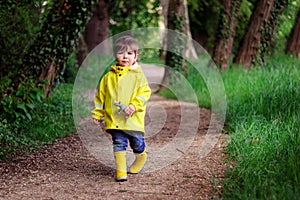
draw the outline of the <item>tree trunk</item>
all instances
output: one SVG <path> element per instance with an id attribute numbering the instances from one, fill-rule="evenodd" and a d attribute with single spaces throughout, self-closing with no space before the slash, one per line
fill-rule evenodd
<path id="1" fill-rule="evenodd" d="M 261 29 L 263 25 L 264 21 L 264 20 L 268 19 L 271 13 L 272 8 L 274 4 L 274 0 L 257 0 L 249 22 L 241 44 L 240 44 L 238 52 L 235 58 L 234 59 L 234 63 L 237 64 L 241 64 L 245 66 L 246 67 L 250 67 L 255 59 L 257 58 L 259 45 L 261 44 L 261 34 L 262 36 Z"/>
<path id="2" fill-rule="evenodd" d="M 70 54 L 73 50 L 75 42 L 87 21 L 89 17 L 90 11 L 94 3 L 94 0 L 79 0 L 75 1 L 65 0 L 55 0 L 52 5 L 52 7 L 47 15 L 42 27 L 33 44 L 29 48 L 29 50 L 24 57 L 23 69 L 19 71 L 19 81 L 23 81 L 27 78 L 41 79 L 50 77 L 49 87 L 53 85 L 54 78 Z M 46 89 L 45 94 L 49 96 L 50 89 Z"/>
<path id="3" fill-rule="evenodd" d="M 187 40 L 186 45 L 185 52 L 184 54 L 186 58 L 195 59 L 197 59 L 197 54 L 194 46 L 192 37 L 190 29 L 190 25 L 188 11 L 187 1 L 185 0 L 182 1 L 182 2 L 184 10 L 184 15 L 182 12 L 181 14 L 184 18 L 184 27 L 186 28 L 179 32 L 181 32 L 187 36 Z M 168 26 L 168 16 L 169 4 L 170 0 L 160 0 L 160 3 L 162 7 L 163 12 L 164 26 L 166 29 Z M 163 50 L 161 53 L 160 57 L 161 59 L 165 59 L 166 58 L 167 40 L 167 33 L 165 33 L 166 35 L 163 39 Z"/>
<path id="4" fill-rule="evenodd" d="M 185 0 L 169 0 L 168 10 L 167 25 L 167 49 L 165 62 L 166 66 L 178 71 L 183 72 L 185 71 L 184 66 L 184 61 L 183 57 L 184 51 L 186 47 L 186 43 L 185 38 L 181 37 L 184 36 L 177 33 L 179 32 L 184 34 L 186 30 L 185 23 L 185 19 L 184 21 L 185 16 L 184 12 L 185 10 L 183 2 Z M 166 68 L 163 80 L 163 84 L 166 85 L 171 84 L 172 77 L 170 71 Z"/>
<path id="5" fill-rule="evenodd" d="M 99 0 L 95 7 L 95 9 L 91 18 L 87 24 L 86 25 L 86 29 L 84 37 L 88 50 L 88 52 L 92 51 L 99 44 L 104 41 L 105 43 L 102 44 L 101 48 L 97 49 L 97 53 L 103 54 L 109 54 L 110 52 L 110 48 L 109 41 L 107 40 L 109 36 L 109 19 L 108 8 L 108 4 L 107 0 Z"/>
<path id="6" fill-rule="evenodd" d="M 44 80 L 48 81 L 47 82 L 44 89 L 44 94 L 45 98 L 48 98 L 50 96 L 51 90 L 54 84 L 55 78 L 57 74 L 58 70 L 56 66 L 55 68 L 54 60 L 55 60 L 54 58 L 53 61 L 49 62 L 42 70 L 42 74 L 41 72 L 39 79 L 40 81 Z"/>
<path id="7" fill-rule="evenodd" d="M 160 0 L 160 4 L 162 8 L 162 14 L 163 20 L 164 30 L 166 30 L 167 26 L 168 22 L 167 24 L 168 18 L 168 10 L 169 0 Z M 162 43 L 163 45 L 162 49 L 160 53 L 160 58 L 161 60 L 165 60 L 166 56 L 167 48 L 167 34 L 166 36 L 167 32 L 165 31 L 164 31 L 164 35 Z"/>
<path id="8" fill-rule="evenodd" d="M 295 54 L 299 59 L 300 57 L 300 10 L 299 10 L 297 15 L 295 23 L 291 32 L 288 38 L 286 49 L 286 53 L 289 54 Z"/>
<path id="9" fill-rule="evenodd" d="M 222 2 L 224 9 L 224 14 L 221 18 L 219 24 L 219 29 L 217 35 L 218 36 L 216 44 L 214 48 L 213 57 L 215 64 L 224 70 L 224 69 L 228 68 L 230 57 L 232 50 L 235 34 L 237 23 L 237 15 L 240 9 L 240 7 L 242 0 L 224 0 L 220 1 Z"/>
<path id="10" fill-rule="evenodd" d="M 277 30 L 278 20 L 282 13 L 286 8 L 288 6 L 289 0 L 276 0 L 273 7 L 271 11 L 270 17 L 266 20 L 264 21 L 262 29 L 262 35 L 261 44 L 259 50 L 259 54 L 257 58 L 257 61 L 259 61 L 261 66 L 265 65 L 266 59 L 271 53 L 272 46 L 274 46 L 276 37 Z"/>
<path id="11" fill-rule="evenodd" d="M 188 11 L 187 0 L 184 0 L 183 2 L 184 6 L 185 18 L 185 24 L 186 30 L 185 32 L 187 36 L 187 40 L 185 53 L 185 57 L 191 59 L 197 59 L 198 57 L 194 46 L 193 41 L 191 34 L 190 27 L 189 16 Z"/>
<path id="12" fill-rule="evenodd" d="M 77 66 L 77 67 L 81 67 L 81 65 L 84 60 L 88 54 L 89 53 L 88 48 L 83 35 L 81 35 L 76 42 L 76 48 L 77 52 L 76 56 L 77 64 L 76 62 Z"/>

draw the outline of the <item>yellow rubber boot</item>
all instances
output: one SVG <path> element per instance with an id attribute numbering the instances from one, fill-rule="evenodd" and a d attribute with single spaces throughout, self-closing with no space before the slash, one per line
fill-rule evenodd
<path id="1" fill-rule="evenodd" d="M 143 151 L 143 152 L 139 154 L 135 154 L 136 158 L 134 162 L 131 166 L 129 170 L 130 173 L 135 174 L 139 173 L 143 167 L 147 159 L 147 157 L 146 150 Z"/>
<path id="2" fill-rule="evenodd" d="M 116 181 L 120 182 L 125 181 L 127 181 L 127 170 L 126 157 L 126 153 L 125 151 L 121 151 L 119 152 L 114 152 L 116 167 Z"/>

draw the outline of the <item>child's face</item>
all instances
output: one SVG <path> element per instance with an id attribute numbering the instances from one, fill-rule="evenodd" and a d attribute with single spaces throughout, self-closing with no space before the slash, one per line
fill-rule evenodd
<path id="1" fill-rule="evenodd" d="M 137 55 L 134 50 L 133 50 L 129 48 L 128 49 L 124 51 L 120 51 L 116 53 L 116 61 L 117 61 L 119 66 L 131 66 L 135 63 L 137 59 Z"/>

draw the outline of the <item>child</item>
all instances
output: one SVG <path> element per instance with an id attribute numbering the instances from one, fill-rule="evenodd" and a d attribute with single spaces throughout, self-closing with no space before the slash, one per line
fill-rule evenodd
<path id="1" fill-rule="evenodd" d="M 100 125 L 104 119 L 106 131 L 112 136 L 113 144 L 113 148 L 116 166 L 116 181 L 127 181 L 126 149 L 129 141 L 130 146 L 135 154 L 136 158 L 134 162 L 129 169 L 129 173 L 138 173 L 143 167 L 147 158 L 145 147 L 144 135 L 145 131 L 144 126 L 144 121 L 146 110 L 146 104 L 150 97 L 151 93 L 147 80 L 140 66 L 137 62 L 138 54 L 138 45 L 134 38 L 130 36 L 122 36 L 115 41 L 114 48 L 114 54 L 117 62 L 117 66 L 111 66 L 110 70 L 101 80 L 94 100 L 95 106 L 91 113 L 95 124 Z"/>

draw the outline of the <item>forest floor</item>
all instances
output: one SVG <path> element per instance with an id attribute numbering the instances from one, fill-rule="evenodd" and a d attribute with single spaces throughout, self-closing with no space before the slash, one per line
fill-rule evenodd
<path id="1" fill-rule="evenodd" d="M 17 156 L 12 160 L 0 162 L 0 199 L 10 200 L 25 199 L 60 199 L 106 199 L 110 200 L 118 199 L 212 199 L 219 196 L 223 190 L 220 182 L 223 178 L 226 167 L 224 149 L 226 142 L 227 134 L 218 133 L 218 122 L 212 122 L 212 114 L 210 110 L 203 108 L 199 108 L 199 120 L 191 142 L 186 149 L 180 151 L 180 145 L 176 148 L 181 154 L 167 163 L 157 161 L 153 158 L 158 156 L 157 151 L 163 149 L 167 145 L 178 139 L 176 137 L 183 122 L 180 102 L 153 95 L 148 104 L 154 106 L 146 117 L 148 126 L 157 111 L 161 117 L 161 109 L 165 113 L 166 118 L 160 130 L 150 137 L 146 137 L 146 141 L 149 158 L 145 167 L 139 174 L 128 174 L 128 181 L 119 183 L 114 181 L 114 168 L 107 165 L 92 155 L 79 134 L 74 134 L 70 136 L 58 139 L 54 144 L 49 144 L 26 155 Z M 192 115 L 196 105 L 185 104 Z M 186 128 L 183 132 L 188 133 L 193 129 Z M 210 132 L 208 137 L 208 130 L 216 130 L 216 133 Z M 171 153 L 166 150 L 166 155 Z M 184 138 L 180 140 L 184 143 Z"/>

